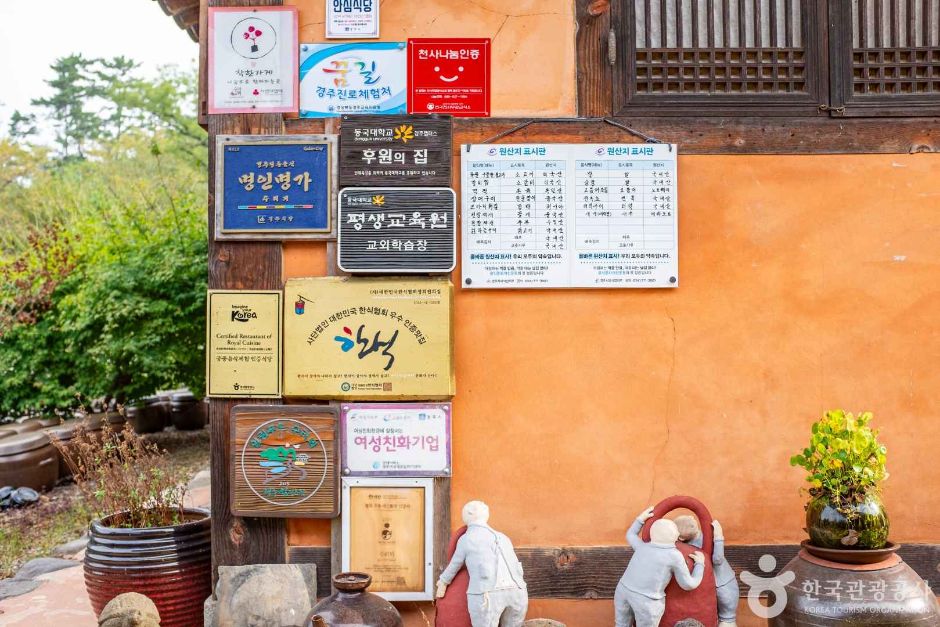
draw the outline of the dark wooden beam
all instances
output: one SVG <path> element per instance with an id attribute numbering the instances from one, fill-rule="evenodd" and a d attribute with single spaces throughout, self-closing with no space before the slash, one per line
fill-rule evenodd
<path id="1" fill-rule="evenodd" d="M 797 154 L 908 153 L 940 151 L 940 118 L 881 119 L 769 118 L 615 118 L 617 122 L 665 142 L 678 144 L 680 154 Z M 571 119 L 573 121 L 535 123 L 503 139 L 502 143 L 521 142 L 583 143 L 634 142 L 644 141 L 619 128 L 599 121 Z M 525 121 L 521 119 L 491 118 L 463 118 L 455 120 L 454 143 L 480 143 Z"/>
<path id="2" fill-rule="evenodd" d="M 518 547 L 516 552 L 523 565 L 530 598 L 579 599 L 610 599 L 632 553 L 627 546 L 596 546 L 592 547 Z M 799 545 L 731 545 L 725 548 L 726 558 L 738 574 L 745 570 L 763 577 L 771 577 L 780 571 L 799 551 Z M 940 593 L 940 582 L 934 581 L 940 559 L 940 544 L 910 544 L 902 546 L 900 554 L 904 561 L 932 586 L 934 593 Z M 289 558 L 290 563 L 318 563 L 318 587 L 324 581 L 323 591 L 329 589 L 328 565 L 330 561 L 330 547 L 290 547 Z M 759 568 L 758 560 L 765 555 L 773 555 L 777 566 L 768 574 Z M 740 595 L 746 598 L 749 588 L 742 581 Z"/>
<path id="3" fill-rule="evenodd" d="M 218 565 L 284 563 L 287 558 L 286 527 L 284 520 L 267 518 L 244 518 L 233 516 L 230 507 L 231 449 L 230 409 L 244 400 L 213 399 L 210 403 L 210 462 L 213 481 L 212 498 L 212 551 L 214 580 Z M 283 117 L 279 114 L 233 114 L 208 116 L 209 145 L 208 226 L 209 252 L 209 289 L 282 289 L 281 246 L 279 242 L 235 241 L 219 242 L 214 240 L 215 139 L 218 135 L 241 134 L 279 134 L 284 132 Z M 209 6 L 247 6 L 280 5 L 282 0 L 209 0 Z"/>
<path id="4" fill-rule="evenodd" d="M 810 118 L 665 118 L 613 118 L 618 122 L 663 141 L 677 143 L 681 154 L 903 154 L 925 152 L 940 152 L 940 118 L 850 119 Z M 535 123 L 506 137 L 500 143 L 546 142 L 557 143 L 613 142 L 636 143 L 642 140 L 621 129 L 598 120 L 571 118 L 564 122 L 550 121 Z M 456 118 L 454 125 L 454 150 L 459 150 L 460 144 L 480 143 L 533 118 Z M 310 119 L 290 119 L 285 122 L 289 133 L 314 133 L 322 122 Z"/>
<path id="5" fill-rule="evenodd" d="M 213 573 L 218 565 L 235 565 L 263 563 L 283 563 L 286 559 L 286 529 L 284 520 L 269 518 L 241 518 L 232 515 L 230 507 L 231 449 L 230 409 L 239 402 L 213 398 L 210 402 L 210 425 L 211 471 L 213 479 L 212 502 L 212 533 Z M 281 269 L 281 247 L 279 242 L 214 241 L 215 137 L 221 134 L 276 134 L 284 132 L 282 118 L 277 114 L 251 115 L 209 115 L 209 287 L 233 289 L 278 289 L 282 288 Z"/>
<path id="6" fill-rule="evenodd" d="M 608 57 L 608 40 L 611 24 L 609 0 L 576 0 L 576 61 L 577 67 L 576 82 L 579 114 L 586 117 L 597 117 L 609 115 L 612 105 L 612 72 Z"/>

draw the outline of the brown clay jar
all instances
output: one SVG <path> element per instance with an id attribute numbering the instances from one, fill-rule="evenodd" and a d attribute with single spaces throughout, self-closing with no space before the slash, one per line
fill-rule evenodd
<path id="1" fill-rule="evenodd" d="M 143 399 L 127 408 L 127 418 L 135 432 L 139 434 L 161 432 L 168 423 L 168 410 L 161 397 L 151 396 Z"/>
<path id="2" fill-rule="evenodd" d="M 380 596 L 366 592 L 373 579 L 367 573 L 349 572 L 335 575 L 332 580 L 337 592 L 314 606 L 305 623 L 305 627 L 403 627 L 403 622 L 399 613 L 395 607 Z"/>
<path id="3" fill-rule="evenodd" d="M 204 428 L 206 424 L 206 404 L 199 400 L 190 392 L 186 391 L 172 394 L 170 403 L 171 421 L 173 426 L 178 430 L 199 430 Z"/>
<path id="4" fill-rule="evenodd" d="M 48 436 L 43 431 L 34 431 L 0 439 L 0 486 L 28 487 L 38 491 L 52 489 L 59 477 L 59 461 L 58 452 L 52 444 Z"/>

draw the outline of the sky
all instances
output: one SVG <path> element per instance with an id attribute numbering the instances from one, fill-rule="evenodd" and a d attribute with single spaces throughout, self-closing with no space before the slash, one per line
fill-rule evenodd
<path id="1" fill-rule="evenodd" d="M 50 92 L 44 81 L 51 78 L 50 65 L 56 58 L 79 52 L 88 57 L 109 57 L 124 55 L 142 64 L 141 73 L 145 76 L 153 76 L 161 65 L 175 64 L 185 68 L 195 67 L 199 46 L 165 14 L 154 0 L 44 0 L 37 2 L 22 2 L 11 0 L 0 0 L 0 73 L 5 78 L 0 85 L 0 136 L 5 135 L 8 121 L 14 110 L 31 111 L 30 99 L 48 96 Z"/>

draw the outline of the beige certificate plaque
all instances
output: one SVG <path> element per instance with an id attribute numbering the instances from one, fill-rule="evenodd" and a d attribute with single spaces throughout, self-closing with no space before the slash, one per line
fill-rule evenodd
<path id="1" fill-rule="evenodd" d="M 415 278 L 411 279 L 375 279 L 329 277 L 287 280 L 284 297 L 293 304 L 284 312 L 285 364 L 284 396 L 362 400 L 443 400 L 453 396 L 452 321 L 453 286 L 448 279 Z"/>
<path id="2" fill-rule="evenodd" d="M 431 598 L 431 572 L 432 554 L 430 538 L 433 485 L 430 480 L 414 479 L 344 479 L 343 571 L 368 572 L 374 578 L 369 590 L 391 600 L 427 600 Z"/>
<path id="3" fill-rule="evenodd" d="M 282 293 L 277 291 L 209 290 L 207 301 L 207 397 L 280 397 L 281 391 L 282 355 L 281 351 Z"/>

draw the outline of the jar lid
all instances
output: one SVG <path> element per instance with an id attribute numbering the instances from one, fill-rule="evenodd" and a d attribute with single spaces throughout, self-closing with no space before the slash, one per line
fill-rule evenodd
<path id="1" fill-rule="evenodd" d="M 40 430 L 42 426 L 38 421 L 28 420 L 29 421 L 8 424 L 0 426 L 0 430 L 8 430 L 18 434 L 26 433 Z"/>
<path id="2" fill-rule="evenodd" d="M 50 439 L 45 432 L 39 431 L 33 431 L 6 438 L 0 440 L 0 457 L 5 456 L 11 456 L 42 448 L 51 445 Z"/>
<path id="3" fill-rule="evenodd" d="M 59 425 L 45 429 L 45 431 L 52 438 L 65 441 L 75 438 L 82 420 L 70 420 L 64 422 Z"/>
<path id="4" fill-rule="evenodd" d="M 186 391 L 174 393 L 171 397 L 171 402 L 176 403 L 190 403 L 198 401 L 196 397 L 192 392 Z"/>
<path id="5" fill-rule="evenodd" d="M 332 580 L 335 588 L 340 591 L 345 592 L 363 592 L 372 584 L 372 576 L 366 573 L 360 572 L 345 572 L 333 576 Z"/>

